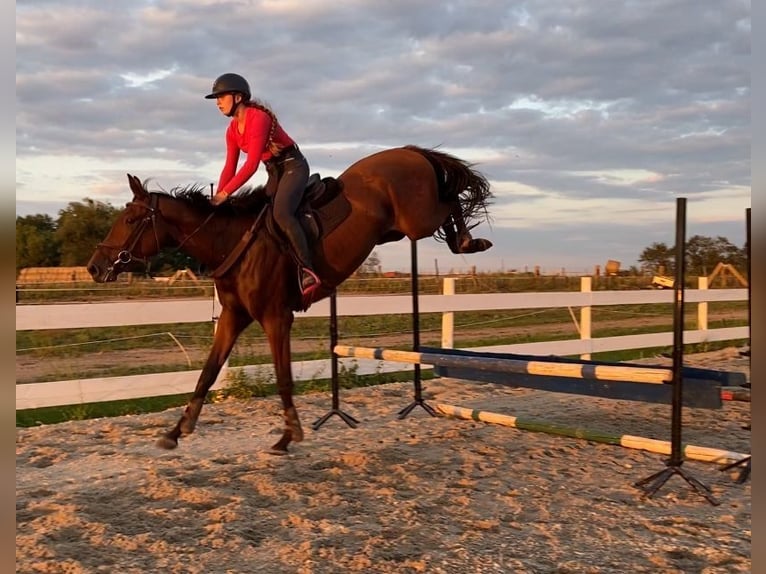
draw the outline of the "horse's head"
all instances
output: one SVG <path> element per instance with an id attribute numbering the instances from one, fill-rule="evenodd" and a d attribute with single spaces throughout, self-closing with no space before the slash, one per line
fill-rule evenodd
<path id="1" fill-rule="evenodd" d="M 104 241 L 98 245 L 87 266 L 88 271 L 96 282 L 113 282 L 121 272 L 140 270 L 146 265 L 148 258 L 158 253 L 169 240 L 169 235 L 159 210 L 159 196 L 155 193 L 149 193 L 138 178 L 128 174 L 129 184 L 134 197 L 117 217 Z"/>

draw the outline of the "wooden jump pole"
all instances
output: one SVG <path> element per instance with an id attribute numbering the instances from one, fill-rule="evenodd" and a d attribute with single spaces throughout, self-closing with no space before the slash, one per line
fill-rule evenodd
<path id="1" fill-rule="evenodd" d="M 513 416 L 443 404 L 436 404 L 435 408 L 441 415 L 468 420 L 472 420 L 501 425 L 524 430 L 587 440 L 593 442 L 615 445 L 655 453 L 667 455 L 671 454 L 671 442 L 630 435 L 619 435 L 590 430 L 580 427 L 569 427 L 539 420 L 523 419 Z M 684 458 L 718 464 L 734 464 L 748 459 L 751 455 L 713 448 L 690 445 L 683 445 Z"/>
<path id="2" fill-rule="evenodd" d="M 343 345 L 337 345 L 333 351 L 339 356 L 385 360 L 399 362 L 469 368 L 491 372 L 567 377 L 571 378 L 640 383 L 661 384 L 672 382 L 673 373 L 671 369 L 661 369 L 624 366 L 601 365 L 588 363 L 539 361 L 482 357 L 453 356 L 426 352 L 415 352 L 377 348 L 359 347 Z"/>

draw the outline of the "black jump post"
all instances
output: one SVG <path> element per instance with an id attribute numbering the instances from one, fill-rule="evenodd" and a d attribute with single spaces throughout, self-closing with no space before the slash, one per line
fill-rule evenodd
<path id="1" fill-rule="evenodd" d="M 418 260 L 417 258 L 417 240 L 411 239 L 411 271 L 412 313 L 413 347 L 413 352 L 420 352 L 419 306 Z M 412 402 L 399 411 L 398 416 L 399 419 L 404 419 L 415 407 L 419 406 L 432 416 L 437 416 L 435 410 L 423 399 L 422 394 L 421 366 L 419 363 L 414 365 L 414 394 Z"/>
<path id="2" fill-rule="evenodd" d="M 683 371 L 684 298 L 686 215 L 686 198 L 676 198 L 676 233 L 673 332 L 672 380 L 671 453 L 665 469 L 635 483 L 637 487 L 642 489 L 647 497 L 651 498 L 674 474 L 680 476 L 697 492 L 714 505 L 721 504 L 713 495 L 709 487 L 694 477 L 682 467 L 684 460 L 682 443 Z"/>
<path id="3" fill-rule="evenodd" d="M 339 403 L 338 357 L 334 351 L 338 341 L 337 306 L 337 297 L 335 289 L 330 297 L 330 340 L 331 362 L 331 377 L 332 405 L 330 411 L 315 421 L 312 425 L 313 430 L 317 430 L 328 420 L 335 415 L 342 419 L 346 424 L 352 428 L 356 428 L 359 423 L 357 419 L 341 410 Z"/>
<path id="4" fill-rule="evenodd" d="M 751 318 L 751 286 L 752 282 L 751 263 L 751 208 L 746 208 L 746 247 L 747 269 L 748 310 L 748 322 L 749 330 L 752 323 Z M 721 471 L 727 471 L 732 469 L 741 467 L 740 474 L 736 477 L 736 482 L 741 484 L 747 481 L 751 473 L 751 456 L 747 456 L 741 460 L 731 463 L 720 468 Z M 748 354 L 751 372 L 752 374 L 752 342 L 749 337 Z"/>

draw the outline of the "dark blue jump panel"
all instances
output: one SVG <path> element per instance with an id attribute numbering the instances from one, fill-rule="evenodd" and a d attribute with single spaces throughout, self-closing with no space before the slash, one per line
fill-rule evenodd
<path id="1" fill-rule="evenodd" d="M 468 368 L 456 367 L 434 366 L 435 375 L 468 380 L 472 380 L 547 391 L 591 396 L 614 399 L 666 404 L 672 404 L 672 384 L 657 384 L 581 379 L 557 376 L 498 373 Z M 734 375 L 745 375 L 741 373 L 728 373 L 704 369 L 684 367 L 682 373 L 684 386 L 683 403 L 686 407 L 717 409 L 722 407 L 721 389 L 722 381 L 738 380 Z M 597 365 L 628 366 L 647 368 L 667 369 L 667 367 L 652 366 L 613 362 L 583 361 L 558 357 L 475 352 L 461 350 L 421 347 L 419 352 L 468 357 L 563 363 L 581 363 Z"/>

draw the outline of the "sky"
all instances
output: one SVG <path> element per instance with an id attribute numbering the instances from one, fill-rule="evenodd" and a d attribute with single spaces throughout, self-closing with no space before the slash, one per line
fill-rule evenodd
<path id="1" fill-rule="evenodd" d="M 543 273 L 588 273 L 614 259 L 624 268 L 636 265 L 643 250 L 656 242 L 675 245 L 676 198 L 687 198 L 686 236 L 725 237 L 741 248 L 745 241 L 745 210 L 751 206 L 751 7 L 746 0 L 462 0 L 268 0 L 264 1 L 160 0 L 21 0 L 16 3 L 16 215 L 47 213 L 54 217 L 70 203 L 88 198 L 121 206 L 131 198 L 126 172 L 164 188 L 217 182 L 225 158 L 224 132 L 228 121 L 205 96 L 218 74 L 235 71 L 249 80 L 254 96 L 269 104 L 308 159 L 313 172 L 335 177 L 357 160 L 378 150 L 409 144 L 439 148 L 469 161 L 489 180 L 495 197 L 486 220 L 473 233 L 495 243 L 483 254 L 453 255 L 445 245 L 429 239 L 418 242 L 420 270 L 445 272 L 533 270 L 537 265 Z M 375 249 L 384 270 L 409 270 L 410 244 L 405 240 Z M 263 166 L 250 183 L 265 183 Z"/>

